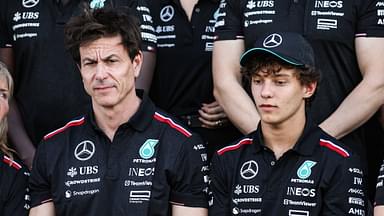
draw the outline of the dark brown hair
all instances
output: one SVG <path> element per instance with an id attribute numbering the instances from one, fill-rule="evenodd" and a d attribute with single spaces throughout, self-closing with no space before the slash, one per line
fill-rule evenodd
<path id="1" fill-rule="evenodd" d="M 249 90 L 251 83 L 251 78 L 257 74 L 261 73 L 274 74 L 278 73 L 282 68 L 291 69 L 295 69 L 296 73 L 295 75 L 302 85 L 305 86 L 315 82 L 319 82 L 320 78 L 320 72 L 313 67 L 309 66 L 296 66 L 283 61 L 277 57 L 273 55 L 265 53 L 260 53 L 249 58 L 245 65 L 246 66 L 241 67 L 241 73 L 245 79 L 245 83 L 247 84 L 246 88 Z M 313 100 L 315 93 L 310 99 L 309 101 Z"/>
<path id="2" fill-rule="evenodd" d="M 79 50 L 80 46 L 104 37 L 111 37 L 121 35 L 123 45 L 128 51 L 129 56 L 132 61 L 137 54 L 138 54 L 140 50 L 141 38 L 139 25 L 139 21 L 135 14 L 131 9 L 124 7 L 118 8 L 103 8 L 92 10 L 86 7 L 81 15 L 72 17 L 65 27 L 65 42 L 66 46 L 76 63 L 80 64 L 80 54 Z"/>

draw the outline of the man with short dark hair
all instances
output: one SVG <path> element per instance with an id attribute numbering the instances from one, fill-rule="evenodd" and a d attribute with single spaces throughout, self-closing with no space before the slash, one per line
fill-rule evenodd
<path id="1" fill-rule="evenodd" d="M 9 134 L 13 145 L 26 165 L 31 168 L 35 149 L 45 134 L 63 125 L 72 118 L 85 112 L 90 107 L 90 99 L 83 88 L 78 68 L 64 48 L 64 26 L 71 17 L 81 13 L 83 5 L 88 5 L 92 8 L 115 7 L 130 7 L 136 10 L 137 17 L 141 20 L 142 40 L 142 49 L 145 59 L 142 69 L 142 74 L 151 74 L 146 71 L 152 71 L 155 60 L 155 54 L 156 40 L 151 22 L 151 17 L 145 0 L 49 0 L 45 1 L 39 0 L 24 1 L 20 0 L 0 0 L 0 60 L 6 63 L 15 81 L 15 90 L 14 99 L 10 104 L 10 112 L 9 119 L 10 125 Z M 141 87 L 146 88 L 141 75 L 137 81 Z"/>
<path id="2" fill-rule="evenodd" d="M 140 32 L 137 20 L 129 11 L 101 9 L 91 11 L 87 9 L 83 15 L 71 19 L 65 29 L 66 43 L 74 59 L 78 63 L 85 90 L 92 98 L 92 110 L 89 114 L 73 120 L 63 127 L 46 135 L 37 150 L 30 181 L 32 209 L 30 215 L 35 216 L 50 215 L 65 215 L 78 216 L 111 215 L 115 216 L 126 215 L 149 215 L 202 216 L 207 215 L 207 202 L 206 198 L 207 184 L 207 157 L 201 139 L 175 121 L 165 113 L 157 109 L 143 92 L 135 90 L 135 80 L 138 76 L 142 65 L 143 57 L 140 47 Z"/>
<path id="3" fill-rule="evenodd" d="M 320 74 L 314 67 L 314 61 L 313 50 L 307 41 L 299 34 L 295 33 L 280 32 L 260 37 L 241 57 L 242 73 L 249 79 L 253 98 L 261 119 L 257 130 L 234 143 L 217 151 L 212 160 L 211 173 L 211 187 L 213 195 L 212 205 L 209 212 L 212 216 L 257 214 L 274 216 L 279 215 L 359 215 L 365 215 L 367 210 L 367 202 L 363 185 L 363 175 L 359 158 L 341 143 L 314 124 L 306 113 L 307 105 L 315 93 Z"/>

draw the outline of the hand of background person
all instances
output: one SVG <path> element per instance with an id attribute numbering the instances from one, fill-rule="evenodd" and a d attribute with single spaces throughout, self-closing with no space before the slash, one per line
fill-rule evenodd
<path id="1" fill-rule="evenodd" d="M 201 108 L 199 111 L 199 116 L 200 114 L 199 120 L 203 123 L 203 127 L 208 128 L 219 128 L 224 126 L 228 124 L 229 121 L 223 109 L 219 104 L 217 101 L 215 101 L 211 103 L 203 103 Z"/>

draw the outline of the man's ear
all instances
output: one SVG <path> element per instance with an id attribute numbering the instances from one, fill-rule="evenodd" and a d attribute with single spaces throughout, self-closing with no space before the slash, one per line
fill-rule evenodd
<path id="1" fill-rule="evenodd" d="M 141 51 L 139 51 L 139 52 L 134 58 L 132 62 L 133 66 L 135 79 L 136 78 L 140 75 L 140 72 L 143 60 L 143 55 Z"/>
<path id="2" fill-rule="evenodd" d="M 305 85 L 304 90 L 304 98 L 310 98 L 315 92 L 317 86 L 317 82 L 311 82 L 313 83 L 308 83 L 310 84 Z"/>

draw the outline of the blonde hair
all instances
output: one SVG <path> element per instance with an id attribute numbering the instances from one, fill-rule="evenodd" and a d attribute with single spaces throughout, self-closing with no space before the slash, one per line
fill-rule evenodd
<path id="1" fill-rule="evenodd" d="M 0 150 L 6 155 L 12 159 L 13 159 L 13 155 L 15 152 L 14 150 L 10 148 L 7 144 L 8 143 L 7 139 L 8 125 L 7 116 L 4 116 L 4 118 L 0 120 Z M 12 77 L 5 64 L 1 62 L 0 63 L 0 80 L 6 81 L 8 85 L 9 93 L 8 101 L 9 101 L 12 95 L 14 85 Z"/>

